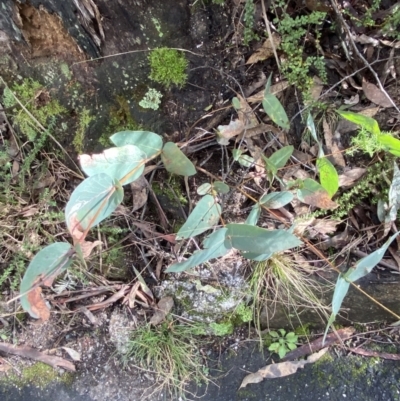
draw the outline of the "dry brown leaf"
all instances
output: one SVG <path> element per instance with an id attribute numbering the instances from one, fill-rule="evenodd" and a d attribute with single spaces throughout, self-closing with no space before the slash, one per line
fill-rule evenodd
<path id="1" fill-rule="evenodd" d="M 329 194 L 325 191 L 317 191 L 308 195 L 304 196 L 303 203 L 323 209 L 328 210 L 332 210 L 338 207 L 337 203 L 331 200 Z"/>
<path id="2" fill-rule="evenodd" d="M 386 108 L 393 107 L 393 105 L 391 101 L 383 91 L 375 85 L 366 81 L 367 80 L 363 79 L 362 86 L 362 88 L 367 99 L 376 104 L 382 107 Z"/>
<path id="3" fill-rule="evenodd" d="M 273 56 L 274 55 L 273 48 L 273 44 L 276 48 L 280 45 L 281 41 L 281 40 L 280 36 L 276 33 L 272 33 L 272 38 L 269 37 L 263 44 L 256 52 L 252 54 L 246 63 L 247 64 L 253 64 L 259 61 L 262 61 L 267 59 Z"/>
<path id="4" fill-rule="evenodd" d="M 337 225 L 341 223 L 340 221 L 331 220 L 323 219 L 317 219 L 312 217 L 307 220 L 299 221 L 296 225 L 294 231 L 297 235 L 303 236 L 306 230 L 308 233 L 307 238 L 313 238 L 319 234 L 325 235 L 330 234 L 335 232 Z"/>
<path id="5" fill-rule="evenodd" d="M 318 101 L 323 89 L 323 87 L 324 85 L 322 80 L 317 76 L 313 76 L 313 84 L 311 88 L 311 98 L 316 101 Z"/>
<path id="6" fill-rule="evenodd" d="M 131 183 L 130 184 L 132 192 L 132 207 L 131 212 L 133 212 L 139 209 L 145 205 L 148 199 L 148 194 L 147 189 L 149 184 L 143 174 L 140 178 Z"/>
<path id="7" fill-rule="evenodd" d="M 282 81 L 278 83 L 271 86 L 270 89 L 271 93 L 275 95 L 279 94 L 281 92 L 286 89 L 289 85 L 288 81 Z M 262 101 L 264 97 L 264 94 L 265 90 L 263 89 L 254 95 L 247 98 L 247 102 L 250 103 L 257 103 Z"/>
<path id="8" fill-rule="evenodd" d="M 64 359 L 60 357 L 48 355 L 33 348 L 26 346 L 19 346 L 2 342 L 0 342 L 0 351 L 7 353 L 40 361 L 51 366 L 55 368 L 60 367 L 70 371 L 75 371 L 75 366 L 71 362 Z"/>
<path id="9" fill-rule="evenodd" d="M 31 311 L 35 314 L 37 319 L 41 319 L 42 321 L 46 321 L 49 319 L 50 315 L 50 311 L 46 305 L 41 295 L 42 291 L 41 287 L 36 287 L 28 292 L 27 297 L 28 302 L 31 306 Z"/>
<path id="10" fill-rule="evenodd" d="M 337 144 L 333 141 L 333 137 L 331 128 L 327 122 L 325 118 L 323 120 L 323 127 L 325 142 L 328 152 L 327 152 L 333 160 L 335 165 L 337 165 L 341 167 L 345 167 L 346 163 L 342 154 Z"/>
<path id="11" fill-rule="evenodd" d="M 80 244 L 83 256 L 85 259 L 89 257 L 93 249 L 97 246 L 102 244 L 102 241 L 98 240 L 97 240 L 93 242 L 88 241 L 84 241 L 81 243 Z"/>
<path id="12" fill-rule="evenodd" d="M 340 175 L 339 176 L 339 187 L 349 187 L 353 185 L 357 180 L 363 176 L 367 169 L 363 168 L 355 168 L 350 170 L 349 170 Z"/>
<path id="13" fill-rule="evenodd" d="M 246 129 L 249 129 L 255 127 L 259 124 L 254 112 L 247 102 L 242 96 L 238 94 L 237 97 L 238 98 L 240 103 L 240 107 L 237 111 L 239 120 L 241 121 Z"/>
<path id="14" fill-rule="evenodd" d="M 266 379 L 270 379 L 283 377 L 291 375 L 297 372 L 298 369 L 303 368 L 307 364 L 316 362 L 319 359 L 328 351 L 328 348 L 323 348 L 322 350 L 309 356 L 307 360 L 294 361 L 290 361 L 284 362 L 268 365 L 258 371 L 258 372 L 247 375 L 241 383 L 240 388 L 243 388 L 252 383 L 258 383 Z"/>
<path id="15" fill-rule="evenodd" d="M 79 352 L 72 349 L 73 348 L 65 347 L 60 347 L 65 350 L 71 358 L 75 361 L 79 361 L 81 360 L 81 356 Z"/>
<path id="16" fill-rule="evenodd" d="M 228 145 L 229 143 L 229 139 L 233 138 L 243 133 L 245 128 L 243 122 L 238 119 L 237 120 L 233 120 L 228 124 L 230 125 L 222 125 L 218 126 L 217 137 L 217 142 L 221 145 Z"/>
<path id="17" fill-rule="evenodd" d="M 166 296 L 168 297 L 163 297 L 157 304 L 157 308 L 154 314 L 150 320 L 150 324 L 153 325 L 157 325 L 163 322 L 165 319 L 167 315 L 172 309 L 174 305 L 174 301 L 172 297 L 170 296 Z"/>

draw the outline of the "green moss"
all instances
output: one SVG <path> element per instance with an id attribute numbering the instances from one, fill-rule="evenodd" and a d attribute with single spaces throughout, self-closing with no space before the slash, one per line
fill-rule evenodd
<path id="1" fill-rule="evenodd" d="M 295 328 L 294 333 L 299 336 L 306 336 L 306 337 L 310 335 L 311 334 L 310 329 L 310 323 L 308 323 L 303 325 L 302 325 Z"/>
<path id="2" fill-rule="evenodd" d="M 210 328 L 212 329 L 214 335 L 219 336 L 224 336 L 232 334 L 234 329 L 234 325 L 230 320 L 218 323 L 214 322 L 210 324 Z"/>
<path id="3" fill-rule="evenodd" d="M 170 201 L 175 204 L 186 205 L 188 201 L 185 194 L 182 189 L 183 183 L 181 177 L 174 174 L 169 174 L 167 181 L 168 185 L 159 183 L 158 182 L 154 182 L 152 187 L 156 195 L 163 195 L 167 196 Z"/>
<path id="4" fill-rule="evenodd" d="M 85 135 L 87 129 L 90 123 L 94 118 L 94 117 L 90 115 L 90 111 L 85 108 L 81 111 L 77 130 L 74 137 L 73 142 L 74 147 L 77 153 L 80 154 L 83 152 Z"/>
<path id="5" fill-rule="evenodd" d="M 99 143 L 105 147 L 109 147 L 113 145 L 109 139 L 110 136 L 115 133 L 120 131 L 131 130 L 133 131 L 138 130 L 143 130 L 143 126 L 135 121 L 131 114 L 129 105 L 128 100 L 124 96 L 118 95 L 115 100 L 116 100 L 116 104 L 110 108 L 109 114 L 110 118 L 108 127 L 104 131 L 104 132 L 99 139 Z"/>
<path id="6" fill-rule="evenodd" d="M 150 66 L 151 68 L 150 79 L 160 83 L 168 89 L 173 84 L 181 87 L 185 85 L 187 78 L 186 70 L 188 65 L 188 62 L 184 54 L 178 50 L 166 48 L 159 48 L 152 51 L 149 56 Z"/>
<path id="7" fill-rule="evenodd" d="M 61 382 L 66 384 L 70 384 L 73 379 L 73 375 L 69 373 L 65 373 L 61 375 L 53 368 L 50 366 L 41 362 L 38 362 L 33 365 L 22 369 L 20 375 L 13 373 L 9 374 L 1 379 L 0 383 L 11 384 L 21 387 L 28 385 L 33 385 L 42 389 L 54 382 Z"/>
<path id="8" fill-rule="evenodd" d="M 41 131 L 35 122 L 19 105 L 13 94 L 13 92 L 18 99 L 40 124 L 46 128 L 50 128 L 54 126 L 57 118 L 66 111 L 57 100 L 52 99 L 49 93 L 40 83 L 29 78 L 25 78 L 22 83 L 13 85 L 11 89 L 5 88 L 3 96 L 3 103 L 6 108 L 13 108 L 14 115 L 13 120 L 20 130 L 30 141 L 34 141 Z"/>

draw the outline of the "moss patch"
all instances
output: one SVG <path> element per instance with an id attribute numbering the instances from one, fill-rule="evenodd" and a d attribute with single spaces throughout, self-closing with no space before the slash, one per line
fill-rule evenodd
<path id="1" fill-rule="evenodd" d="M 185 85 L 187 78 L 186 70 L 188 65 L 185 54 L 177 50 L 166 48 L 159 48 L 152 51 L 149 56 L 150 66 L 151 68 L 150 79 L 160 83 L 168 89 L 173 84 L 181 87 Z"/>
<path id="2" fill-rule="evenodd" d="M 73 375 L 70 373 L 65 373 L 61 375 L 54 369 L 48 365 L 41 362 L 38 362 L 30 366 L 22 369 L 20 375 L 13 373 L 6 376 L 0 379 L 0 383 L 16 385 L 14 386 L 21 387 L 28 385 L 33 385 L 39 388 L 44 388 L 51 383 L 56 382 L 62 382 L 66 384 L 70 384 L 73 379 Z"/>

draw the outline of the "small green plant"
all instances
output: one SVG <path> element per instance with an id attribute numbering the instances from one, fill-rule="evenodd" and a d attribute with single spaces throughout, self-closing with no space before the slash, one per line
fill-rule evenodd
<path id="1" fill-rule="evenodd" d="M 209 381 L 206 375 L 207 370 L 205 366 L 200 352 L 199 345 L 202 341 L 198 336 L 206 334 L 203 325 L 199 324 L 180 324 L 169 319 L 160 325 L 153 327 L 149 325 L 144 325 L 139 327 L 132 333 L 132 337 L 128 344 L 128 352 L 121 357 L 126 365 L 131 360 L 143 368 L 154 371 L 160 386 L 168 390 L 178 396 L 182 396 L 185 391 L 185 387 L 190 381 L 194 381 L 199 384 Z"/>
<path id="2" fill-rule="evenodd" d="M 158 48 L 151 51 L 149 58 L 151 70 L 150 79 L 162 84 L 167 88 L 171 87 L 172 84 L 182 87 L 186 84 L 187 78 L 186 70 L 188 66 L 188 62 L 183 52 L 174 49 L 166 48 Z"/>
<path id="3" fill-rule="evenodd" d="M 281 18 L 273 20 L 277 25 L 277 29 L 282 38 L 280 49 L 285 53 L 285 59 L 282 64 L 282 72 L 288 80 L 290 84 L 296 85 L 302 92 L 307 100 L 310 96 L 309 92 L 313 85 L 313 80 L 310 71 L 313 67 L 322 81 L 326 82 L 327 78 L 327 74 L 323 58 L 318 56 L 304 56 L 304 47 L 303 43 L 310 27 L 314 26 L 318 27 L 323 21 L 325 17 L 325 13 L 314 11 L 309 14 L 293 18 L 289 13 L 283 12 Z M 319 30 L 315 29 L 316 40 L 319 41 Z M 282 5 L 285 6 L 285 1 Z"/>
<path id="4" fill-rule="evenodd" d="M 371 117 L 365 116 L 360 114 L 342 110 L 338 110 L 338 114 L 344 118 L 360 126 L 361 129 L 356 137 L 352 140 L 354 145 L 372 157 L 375 152 L 384 150 L 400 158 L 400 140 L 396 138 L 389 132 L 381 132 L 378 122 Z"/>
<path id="5" fill-rule="evenodd" d="M 214 335 L 219 336 L 226 336 L 232 334 L 234 330 L 234 326 L 232 322 L 231 321 L 227 321 L 225 322 L 221 322 L 219 323 L 213 322 L 210 324 L 210 328 L 211 328 Z"/>
<path id="6" fill-rule="evenodd" d="M 244 25 L 243 38 L 243 42 L 245 46 L 248 46 L 251 41 L 254 40 L 258 40 L 259 38 L 257 34 L 255 34 L 254 29 L 254 21 L 255 9 L 254 0 L 246 0 L 244 8 L 244 14 L 243 19 Z"/>
<path id="7" fill-rule="evenodd" d="M 21 84 L 14 84 L 11 89 L 5 87 L 3 95 L 3 102 L 5 107 L 13 109 L 13 120 L 20 130 L 22 134 L 26 136 L 29 141 L 34 141 L 39 134 L 38 128 L 33 120 L 25 111 L 21 109 L 16 99 L 17 98 L 36 119 L 44 126 L 54 126 L 56 118 L 60 117 L 66 110 L 62 107 L 58 101 L 51 99 L 50 95 L 44 87 L 40 83 L 29 78 L 23 80 Z"/>
<path id="8" fill-rule="evenodd" d="M 154 110 L 158 110 L 159 106 L 161 103 L 162 95 L 160 92 L 153 88 L 149 88 L 144 97 L 139 103 L 140 107 L 148 109 L 149 108 Z"/>
<path id="9" fill-rule="evenodd" d="M 271 331 L 267 334 L 271 337 L 273 341 L 267 350 L 277 353 L 282 360 L 288 352 L 297 348 L 297 344 L 298 336 L 293 332 L 286 333 L 285 329 L 280 329 L 277 331 Z"/>
<path id="10" fill-rule="evenodd" d="M 83 151 L 85 137 L 86 131 L 94 117 L 90 115 L 90 111 L 84 107 L 82 111 L 81 111 L 77 129 L 73 142 L 74 147 L 77 153 L 82 153 Z"/>

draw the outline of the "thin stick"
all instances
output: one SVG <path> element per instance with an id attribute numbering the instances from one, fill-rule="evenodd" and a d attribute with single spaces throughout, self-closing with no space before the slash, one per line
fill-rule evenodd
<path id="1" fill-rule="evenodd" d="M 268 34 L 271 44 L 276 62 L 279 69 L 279 71 L 281 71 L 281 67 L 279 58 L 278 57 L 275 45 L 270 27 L 268 17 L 267 17 L 265 5 L 264 0 L 262 0 L 261 3 L 262 7 L 262 11 L 264 20 L 267 30 Z"/>

